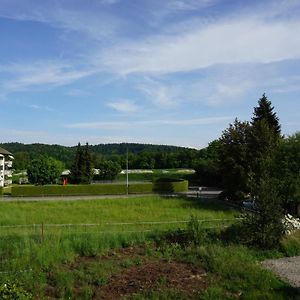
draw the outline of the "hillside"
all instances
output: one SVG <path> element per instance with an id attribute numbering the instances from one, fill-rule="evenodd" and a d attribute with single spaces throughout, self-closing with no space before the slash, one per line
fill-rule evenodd
<path id="1" fill-rule="evenodd" d="M 198 150 L 183 147 L 163 145 L 142 144 L 134 143 L 114 143 L 110 144 L 91 145 L 90 149 L 95 162 L 102 159 L 111 159 L 117 161 L 122 165 L 124 165 L 124 159 L 128 148 L 129 158 L 132 167 L 137 168 L 142 168 L 189 167 L 190 162 L 183 161 L 182 163 L 178 164 L 178 157 L 186 158 L 182 160 L 190 159 L 194 157 Z M 26 144 L 14 142 L 16 143 L 0 143 L 0 146 L 11 152 L 15 155 L 15 169 L 25 169 L 28 162 L 40 154 L 48 155 L 63 162 L 68 168 L 71 165 L 75 151 L 76 146 L 69 147 L 60 145 L 38 144 L 40 143 Z"/>

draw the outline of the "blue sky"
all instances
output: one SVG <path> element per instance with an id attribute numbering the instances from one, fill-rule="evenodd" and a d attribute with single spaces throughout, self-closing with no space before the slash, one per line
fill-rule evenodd
<path id="1" fill-rule="evenodd" d="M 79 142 L 92 144 L 118 142 L 133 142 L 176 145 L 201 148 L 220 136 L 223 130 L 237 117 L 242 120 L 250 120 L 254 107 L 263 93 L 271 100 L 280 119 L 283 133 L 287 135 L 295 133 L 300 127 L 300 2 L 296 0 L 251 1 L 245 0 L 32 0 L 0 0 L 0 96 L 1 142 L 16 141 L 26 143 L 36 142 L 67 145 L 74 145 Z"/>

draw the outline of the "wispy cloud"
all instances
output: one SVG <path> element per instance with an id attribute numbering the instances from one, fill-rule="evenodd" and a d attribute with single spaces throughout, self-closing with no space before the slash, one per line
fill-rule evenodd
<path id="1" fill-rule="evenodd" d="M 135 112 L 139 110 L 139 106 L 135 104 L 135 102 L 131 100 L 125 99 L 118 99 L 120 100 L 112 101 L 107 103 L 107 106 L 119 112 L 124 113 L 131 113 Z"/>
<path id="2" fill-rule="evenodd" d="M 65 125 L 66 128 L 75 129 L 98 129 L 119 130 L 124 130 L 138 126 L 153 127 L 166 125 L 171 126 L 183 126 L 210 125 L 214 124 L 225 123 L 232 120 L 233 118 L 232 116 L 228 117 L 229 116 L 223 116 L 219 117 L 211 117 L 191 119 L 166 119 L 156 120 L 158 119 L 139 121 L 133 121 L 111 122 L 84 122 L 68 124 Z"/>
<path id="3" fill-rule="evenodd" d="M 120 20 L 114 16 L 102 10 L 103 6 L 97 6 L 97 4 L 104 4 L 106 5 L 115 3 L 118 1 L 108 0 L 104 0 L 92 3 L 89 5 L 85 6 L 65 1 L 46 1 L 38 2 L 34 0 L 25 0 L 21 2 L 16 0 L 3 1 L 7 2 L 0 7 L 0 16 L 21 21 L 33 21 L 47 24 L 53 27 L 62 29 L 66 31 L 71 31 L 80 32 L 91 38 L 98 40 L 108 37 L 110 37 L 116 32 L 120 25 Z"/>
<path id="4" fill-rule="evenodd" d="M 87 91 L 81 89 L 75 88 L 74 89 L 70 89 L 70 90 L 66 92 L 66 95 L 74 97 L 86 97 L 91 95 L 91 93 Z"/>
<path id="5" fill-rule="evenodd" d="M 173 85 L 168 83 L 164 83 L 163 80 L 156 80 L 149 77 L 144 77 L 141 83 L 135 87 L 142 92 L 147 98 L 151 102 L 158 107 L 162 108 L 166 108 L 173 107 L 180 103 L 181 87 L 177 85 Z"/>
<path id="6" fill-rule="evenodd" d="M 252 16 L 247 18 L 243 17 L 238 19 L 221 21 L 199 29 L 196 27 L 188 32 L 184 31 L 176 35 L 160 35 L 151 37 L 139 42 L 122 44 L 115 48 L 103 52 L 99 58 L 99 62 L 109 70 L 120 74 L 141 73 L 157 73 L 164 74 L 197 70 L 220 64 L 263 63 L 267 63 L 298 58 L 300 57 L 300 22 L 296 20 L 286 21 L 279 20 L 263 21 Z"/>
<path id="7" fill-rule="evenodd" d="M 30 104 L 32 105 L 28 105 L 28 107 L 33 109 L 36 110 L 44 110 L 49 112 L 53 112 L 56 111 L 52 108 L 47 106 L 43 106 L 35 104 Z"/>
<path id="8" fill-rule="evenodd" d="M 95 71 L 91 69 L 75 69 L 72 65 L 58 61 L 38 61 L 31 64 L 16 64 L 16 63 L 3 66 L 0 66 L 0 73 L 7 74 L 7 78 L 0 80 L 0 86 L 5 90 L 9 92 L 23 90 L 29 87 L 39 86 L 43 85 L 52 86 L 59 86 L 68 84 L 72 82 L 94 74 Z"/>

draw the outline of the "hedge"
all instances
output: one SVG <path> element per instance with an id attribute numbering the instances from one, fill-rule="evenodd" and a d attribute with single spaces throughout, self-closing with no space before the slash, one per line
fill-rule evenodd
<path id="1" fill-rule="evenodd" d="M 147 183 L 142 183 L 130 184 L 129 187 L 129 194 L 142 194 L 153 193 L 153 183 L 149 183 L 151 182 Z"/>
<path id="2" fill-rule="evenodd" d="M 96 195 L 124 195 L 128 192 L 125 184 L 92 184 L 90 185 L 69 185 L 65 186 L 59 185 L 46 185 L 42 186 L 26 185 L 12 186 L 11 191 L 11 196 L 16 197 L 20 197 L 56 196 Z M 137 183 L 129 185 L 129 194 L 144 194 L 156 192 L 160 193 L 179 192 L 183 192 L 187 191 L 188 187 L 188 182 L 185 180 L 174 180 L 176 181 L 165 182 L 157 181 L 153 184 L 154 183 Z"/>
<path id="3" fill-rule="evenodd" d="M 156 192 L 161 193 L 169 193 L 186 192 L 188 189 L 188 180 L 169 178 L 161 178 L 157 180 L 156 180 L 154 184 L 153 190 Z"/>
<path id="4" fill-rule="evenodd" d="M 126 194 L 126 186 L 119 184 L 101 184 L 97 185 L 69 185 L 65 186 L 59 185 L 30 186 L 31 185 L 17 186 L 13 186 L 12 189 L 11 195 L 15 197 L 20 196 L 57 196 L 74 195 L 72 196 L 81 195 L 117 195 Z"/>
<path id="5" fill-rule="evenodd" d="M 3 196 L 3 187 L 0 187 L 0 196 Z"/>

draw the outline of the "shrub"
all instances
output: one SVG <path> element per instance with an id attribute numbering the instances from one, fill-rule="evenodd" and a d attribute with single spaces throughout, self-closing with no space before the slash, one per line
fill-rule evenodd
<path id="1" fill-rule="evenodd" d="M 129 194 L 137 194 L 142 193 L 140 194 L 147 193 L 152 193 L 153 191 L 153 184 L 151 183 L 142 183 L 138 184 L 130 184 L 129 187 Z"/>
<path id="2" fill-rule="evenodd" d="M 4 195 L 3 194 L 3 187 L 0 187 L 0 196 Z"/>
<path id="3" fill-rule="evenodd" d="M 12 196 L 53 196 L 76 195 L 115 195 L 126 194 L 126 186 L 119 184 L 103 184 L 99 185 L 69 185 L 65 186 L 59 185 L 34 186 L 12 186 Z"/>
<path id="4" fill-rule="evenodd" d="M 208 239 L 207 236 L 207 231 L 203 228 L 202 223 L 198 221 L 198 220 L 195 216 L 191 216 L 191 218 L 188 224 L 187 229 L 187 234 L 190 242 L 195 245 L 202 245 L 206 243 Z"/>
<path id="5" fill-rule="evenodd" d="M 27 300 L 32 299 L 32 295 L 24 290 L 24 289 L 18 286 L 14 283 L 6 282 L 8 283 L 3 283 L 0 287 L 0 299 L 11 300 Z"/>
<path id="6" fill-rule="evenodd" d="M 186 192 L 188 189 L 188 180 L 169 178 L 159 178 L 154 182 L 154 186 L 153 189 L 155 192 L 164 193 L 182 192 Z"/>
<path id="7" fill-rule="evenodd" d="M 16 197 L 21 196 L 50 196 L 87 195 L 119 195 L 126 194 L 126 186 L 123 184 L 101 184 L 97 185 L 69 185 L 65 186 L 59 185 L 31 186 L 33 185 L 19 186 L 12 186 L 12 196 Z M 146 193 L 151 192 L 150 189 L 152 186 L 152 184 L 133 184 L 135 185 L 130 185 L 129 189 L 130 193 Z"/>

